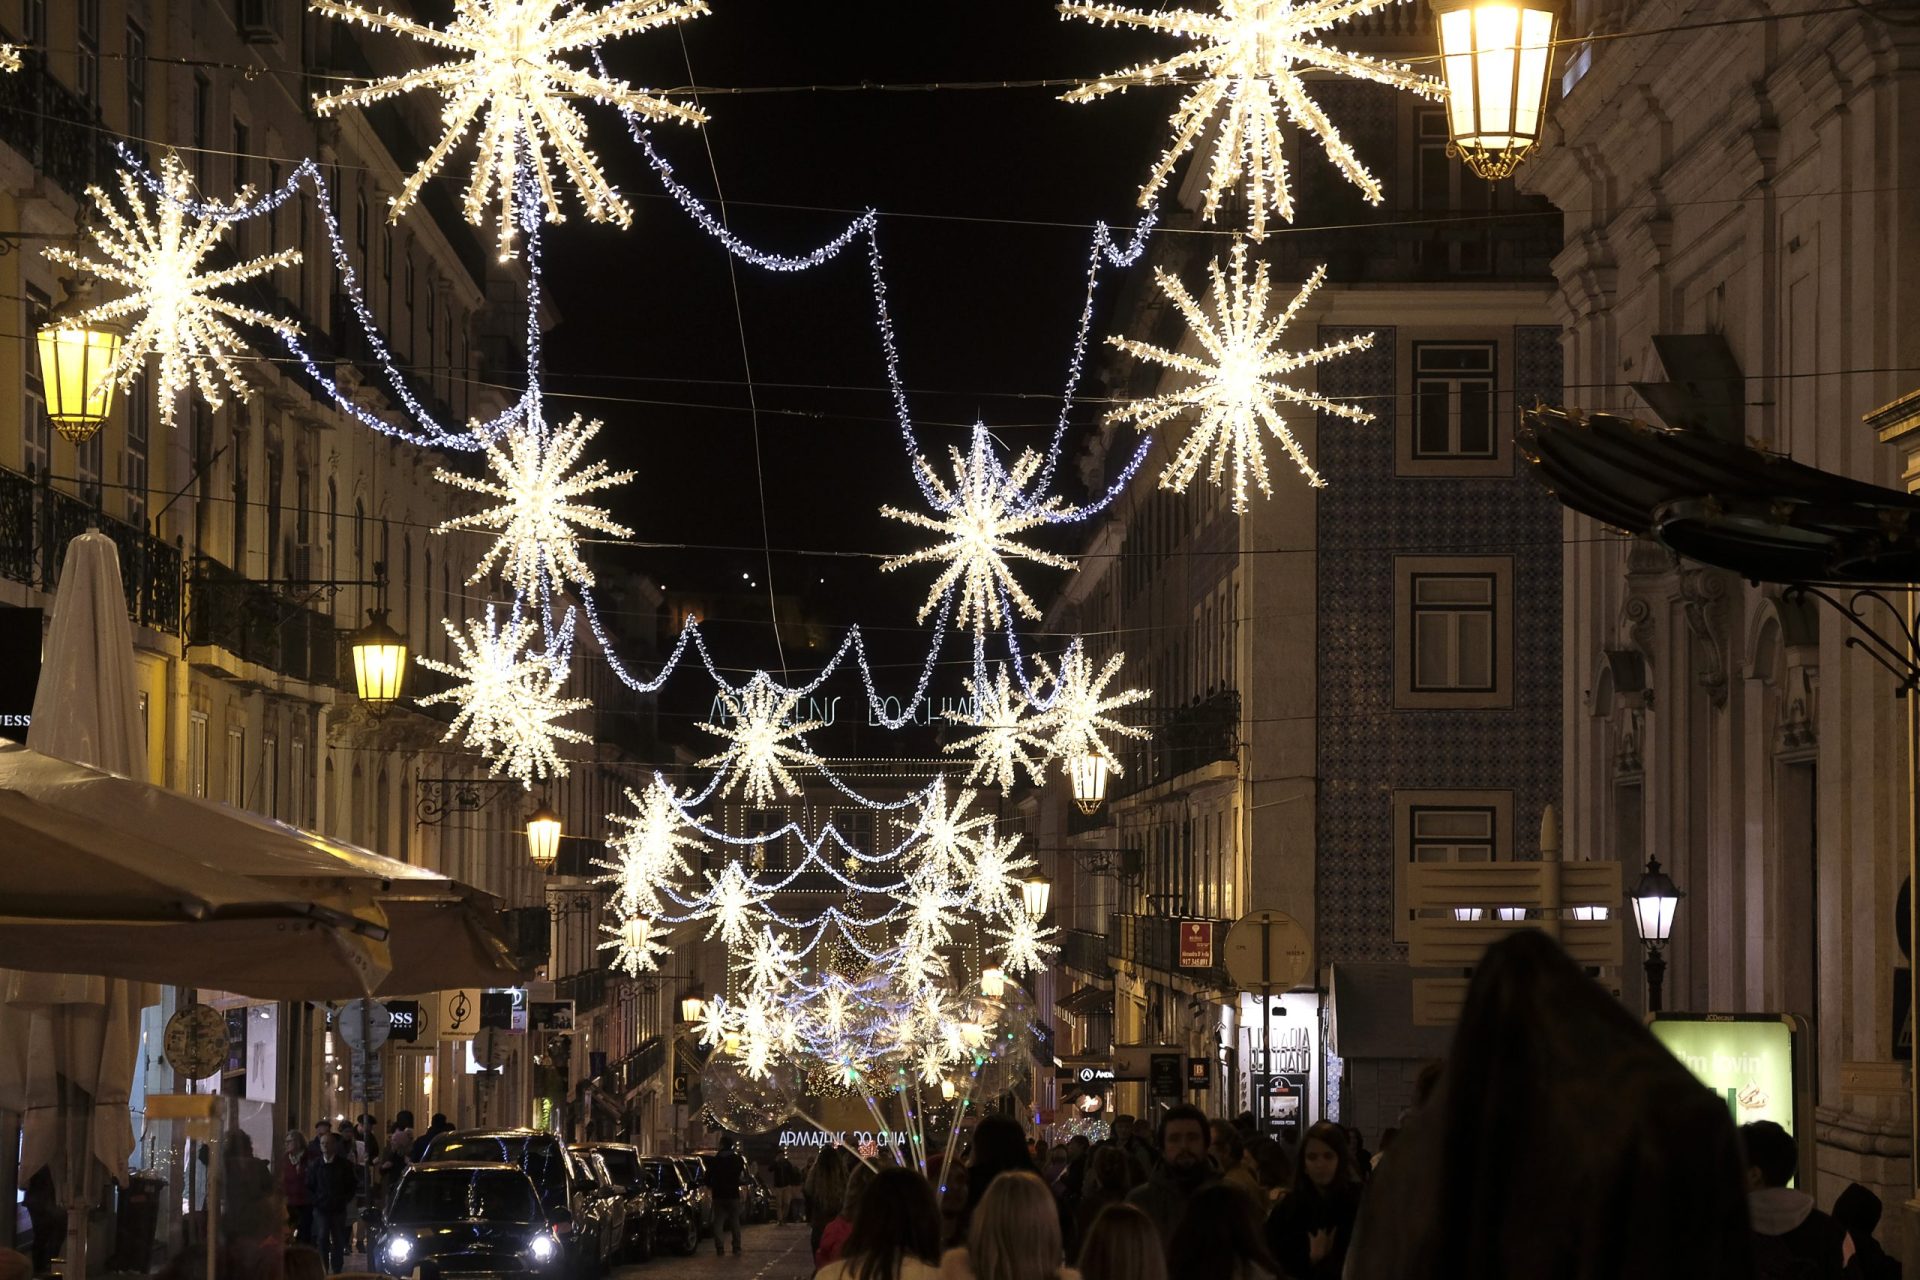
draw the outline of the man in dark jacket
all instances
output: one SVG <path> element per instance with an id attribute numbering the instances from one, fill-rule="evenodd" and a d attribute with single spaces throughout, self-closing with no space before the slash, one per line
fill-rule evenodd
<path id="1" fill-rule="evenodd" d="M 1200 1187 L 1215 1179 L 1215 1173 L 1207 1158 L 1208 1122 L 1204 1113 L 1188 1103 L 1171 1107 L 1161 1119 L 1158 1132 L 1160 1161 L 1145 1183 L 1128 1194 L 1127 1201 L 1145 1211 L 1155 1221 L 1162 1241 L 1170 1241 L 1185 1212 L 1188 1200 Z"/>
<path id="2" fill-rule="evenodd" d="M 330 1132 L 321 1136 L 321 1158 L 310 1164 L 307 1176 L 314 1223 L 313 1232 L 314 1242 L 331 1274 L 342 1270 L 348 1235 L 348 1209 L 355 1197 L 357 1180 L 355 1165 L 342 1154 L 338 1135 Z"/>
<path id="3" fill-rule="evenodd" d="M 434 1138 L 444 1133 L 453 1131 L 454 1127 L 443 1113 L 435 1113 L 432 1117 L 430 1126 L 415 1144 L 409 1158 L 412 1163 L 420 1163 L 425 1160 L 427 1151 Z"/>
<path id="4" fill-rule="evenodd" d="M 736 1150 L 734 1135 L 722 1134 L 720 1152 L 707 1161 L 707 1176 L 714 1206 L 714 1241 L 717 1256 L 724 1254 L 722 1232 L 730 1233 L 733 1253 L 737 1256 L 742 1252 L 742 1183 L 744 1176 L 744 1162 Z"/>
<path id="5" fill-rule="evenodd" d="M 1754 1233 L 1755 1275 L 1761 1280 L 1828 1280 L 1841 1276 L 1843 1231 L 1832 1218 L 1817 1209 L 1812 1196 L 1788 1186 L 1798 1167 L 1797 1141 L 1780 1125 L 1771 1121 L 1754 1121 L 1739 1127 L 1748 1165 L 1750 1218 Z"/>

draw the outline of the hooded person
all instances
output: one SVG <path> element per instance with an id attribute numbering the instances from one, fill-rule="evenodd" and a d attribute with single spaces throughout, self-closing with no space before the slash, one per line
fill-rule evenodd
<path id="1" fill-rule="evenodd" d="M 1347 1262 L 1346 1280 L 1424 1280 L 1468 1276 L 1484 1280 L 1715 1280 L 1754 1274 L 1746 1201 L 1746 1166 L 1725 1101 L 1701 1085 L 1648 1031 L 1539 930 L 1519 930 L 1486 950 L 1472 980 L 1443 1073 L 1431 1102 L 1407 1121 L 1362 1204 Z"/>
<path id="2" fill-rule="evenodd" d="M 1813 1196 L 1788 1185 L 1799 1171 L 1798 1143 L 1780 1124 L 1770 1121 L 1754 1121 L 1741 1126 L 1740 1136 L 1748 1167 L 1749 1187 L 1748 1206 L 1752 1226 L 1756 1277 L 1760 1280 L 1837 1279 L 1841 1273 L 1846 1232 L 1833 1218 L 1817 1209 Z"/>
<path id="3" fill-rule="evenodd" d="M 1884 1210 L 1879 1196 L 1858 1183 L 1852 1183 L 1842 1191 L 1832 1207 L 1831 1217 L 1847 1234 L 1852 1244 L 1852 1255 L 1843 1274 L 1863 1280 L 1901 1280 L 1902 1265 L 1887 1254 L 1874 1235 Z"/>

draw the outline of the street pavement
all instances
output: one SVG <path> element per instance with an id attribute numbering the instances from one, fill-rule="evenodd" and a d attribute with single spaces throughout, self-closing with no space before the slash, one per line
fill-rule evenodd
<path id="1" fill-rule="evenodd" d="M 784 1225 L 764 1224 L 743 1227 L 743 1253 L 737 1257 L 728 1252 L 724 1257 L 715 1257 L 713 1240 L 704 1238 L 694 1255 L 683 1257 L 670 1250 L 662 1250 L 648 1263 L 618 1267 L 612 1273 L 613 1280 L 804 1280 L 813 1273 L 809 1228 L 804 1222 Z"/>

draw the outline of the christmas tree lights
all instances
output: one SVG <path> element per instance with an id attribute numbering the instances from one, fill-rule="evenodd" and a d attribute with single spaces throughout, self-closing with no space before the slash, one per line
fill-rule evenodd
<path id="1" fill-rule="evenodd" d="M 1371 347 L 1371 333 L 1297 353 L 1278 346 L 1279 339 L 1325 278 L 1325 267 L 1317 268 L 1284 310 L 1270 316 L 1268 263 L 1258 262 L 1249 283 L 1243 242 L 1234 244 L 1230 271 L 1223 273 L 1218 258 L 1210 264 L 1214 313 L 1209 316 L 1177 277 L 1156 269 L 1156 282 L 1180 312 L 1203 354 L 1195 355 L 1115 335 L 1109 343 L 1132 355 L 1193 376 L 1185 386 L 1120 406 L 1107 414 L 1107 422 L 1131 422 L 1144 431 L 1197 410 L 1195 424 L 1159 478 L 1161 487 L 1183 492 L 1210 456 L 1207 475 L 1214 485 L 1226 485 L 1225 472 L 1231 461 L 1233 511 L 1245 511 L 1249 479 L 1269 498 L 1272 493 L 1262 441 L 1262 426 L 1274 434 L 1314 488 L 1324 484 L 1286 421 L 1281 404 L 1299 406 L 1355 422 L 1371 422 L 1371 413 L 1297 388 L 1282 379 L 1304 369 Z"/>
<path id="2" fill-rule="evenodd" d="M 1013 576 L 1006 561 L 1013 556 L 1067 571 L 1076 567 L 1072 560 L 1014 540 L 1014 536 L 1071 514 L 1058 495 L 1044 498 L 1026 491 L 1042 464 L 1041 455 L 1025 449 L 1010 470 L 994 454 L 991 438 L 984 425 L 976 424 L 968 453 L 950 449 L 954 481 L 950 488 L 921 455 L 913 462 L 938 514 L 931 516 L 883 505 L 883 515 L 947 535 L 949 541 L 882 562 L 883 572 L 925 562 L 949 561 L 934 583 L 917 619 L 923 623 L 952 589 L 960 590 L 955 619 L 958 626 L 982 632 L 1001 624 L 1003 591 L 1024 616 L 1038 620 L 1041 611 Z"/>
<path id="3" fill-rule="evenodd" d="M 134 320 L 116 359 L 101 375 L 129 391 L 153 354 L 158 356 L 156 387 L 162 422 L 173 426 L 178 396 L 194 387 L 215 410 L 224 405 L 226 392 L 245 400 L 251 391 L 236 362 L 247 350 L 229 321 L 258 325 L 291 338 L 299 332 L 296 324 L 223 298 L 216 291 L 300 262 L 298 250 L 282 250 L 214 272 L 202 268 L 230 223 L 218 217 L 196 215 L 185 206 L 192 200 L 192 176 L 171 152 L 161 162 L 160 191 L 149 208 L 134 174 L 122 171 L 120 178 L 125 214 L 102 188 L 90 187 L 88 193 L 104 220 L 90 231 L 97 257 L 55 245 L 43 251 L 50 260 L 128 289 L 123 296 L 86 308 L 67 319 L 74 327 Z M 235 207 L 251 201 L 251 188 L 235 196 Z"/>
<path id="4" fill-rule="evenodd" d="M 441 136 L 391 201 L 391 215 L 397 219 L 478 122 L 477 155 L 462 203 L 468 221 L 481 224 L 489 201 L 498 199 L 497 246 L 501 260 L 511 259 L 519 222 L 520 176 L 529 173 L 548 222 L 563 221 L 555 170 L 556 161 L 591 219 L 629 226 L 632 210 L 609 181 L 586 144 L 587 122 L 575 104 L 580 99 L 612 104 L 631 117 L 699 125 L 704 113 L 606 75 L 602 66 L 586 71 L 565 62 L 565 56 L 590 52 L 608 40 L 686 21 L 709 12 L 704 0 L 614 0 L 596 9 L 568 0 L 456 0 L 451 22 L 441 28 L 345 0 L 310 0 L 313 12 L 405 36 L 451 56 L 442 62 L 313 99 L 321 116 L 425 88 L 441 95 Z"/>
<path id="5" fill-rule="evenodd" d="M 1290 222 L 1295 217 L 1284 155 L 1283 117 L 1317 139 L 1331 162 L 1376 205 L 1383 200 L 1382 188 L 1319 105 L 1306 93 L 1305 76 L 1323 72 L 1378 82 L 1436 99 L 1444 95 L 1444 84 L 1397 63 L 1335 49 L 1315 38 L 1330 27 L 1401 2 L 1392 0 L 1220 0 L 1216 13 L 1184 8 L 1149 10 L 1086 0 L 1070 0 L 1057 6 L 1064 17 L 1148 30 L 1196 42 L 1184 52 L 1099 77 L 1062 95 L 1065 102 L 1084 103 L 1134 87 L 1166 83 L 1192 84 L 1169 122 L 1173 136 L 1141 188 L 1140 204 L 1149 205 L 1168 182 L 1177 163 L 1211 127 L 1217 130 L 1203 198 L 1203 217 L 1213 221 L 1226 192 L 1243 178 L 1253 238 L 1263 238 L 1269 211 Z"/>
<path id="6" fill-rule="evenodd" d="M 441 468 L 433 472 L 436 480 L 496 499 L 497 505 L 445 521 L 435 529 L 440 533 L 474 529 L 497 533 L 494 543 L 477 563 L 466 581 L 479 584 L 498 566 L 506 581 L 519 596 L 539 598 L 562 589 L 567 582 L 591 586 L 594 578 L 578 553 L 578 530 L 591 530 L 617 537 L 631 537 L 632 530 L 612 520 L 604 508 L 578 501 L 587 495 L 626 483 L 633 478 L 633 471 L 612 472 L 604 459 L 575 470 L 603 423 L 576 416 L 549 431 L 530 411 L 506 432 L 505 445 L 488 440 L 484 452 L 495 479 L 475 478 Z"/>

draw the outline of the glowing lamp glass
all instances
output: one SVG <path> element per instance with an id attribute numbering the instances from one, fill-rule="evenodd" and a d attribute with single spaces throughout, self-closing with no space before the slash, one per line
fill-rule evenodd
<path id="1" fill-rule="evenodd" d="M 351 645 L 357 695 L 372 708 L 379 710 L 386 708 L 399 698 L 404 681 L 408 655 L 407 642 L 387 622 L 387 609 L 369 609 L 369 623 L 352 634 Z"/>
<path id="2" fill-rule="evenodd" d="M 543 802 L 529 818 L 526 829 L 530 862 L 543 871 L 549 870 L 556 864 L 563 820 Z"/>
<path id="3" fill-rule="evenodd" d="M 1433 0 L 1440 41 L 1441 70 L 1448 89 L 1448 121 L 1453 151 L 1478 175 L 1490 181 L 1510 176 L 1538 142 L 1544 123 L 1552 62 L 1552 45 L 1560 15 L 1560 4 L 1538 0 Z"/>
<path id="4" fill-rule="evenodd" d="M 1107 757 L 1101 752 L 1086 752 L 1069 757 L 1067 768 L 1074 802 L 1082 813 L 1091 814 L 1096 813 L 1104 802 L 1111 766 Z"/>
<path id="5" fill-rule="evenodd" d="M 1021 889 L 1023 906 L 1029 918 L 1036 921 L 1045 916 L 1050 899 L 1051 883 L 1044 876 L 1035 876 L 1022 881 Z"/>
<path id="6" fill-rule="evenodd" d="M 110 374 L 124 337 L 116 326 L 98 324 L 79 326 L 55 323 L 38 330 L 37 343 L 41 375 L 48 415 L 63 437 L 76 443 L 85 442 L 103 426 L 111 410 L 116 385 Z"/>
<path id="7" fill-rule="evenodd" d="M 1629 898 L 1639 935 L 1644 943 L 1654 946 L 1663 945 L 1669 940 L 1681 894 L 1671 878 L 1661 871 L 1657 860 L 1649 859 L 1646 871 L 1635 886 Z"/>

